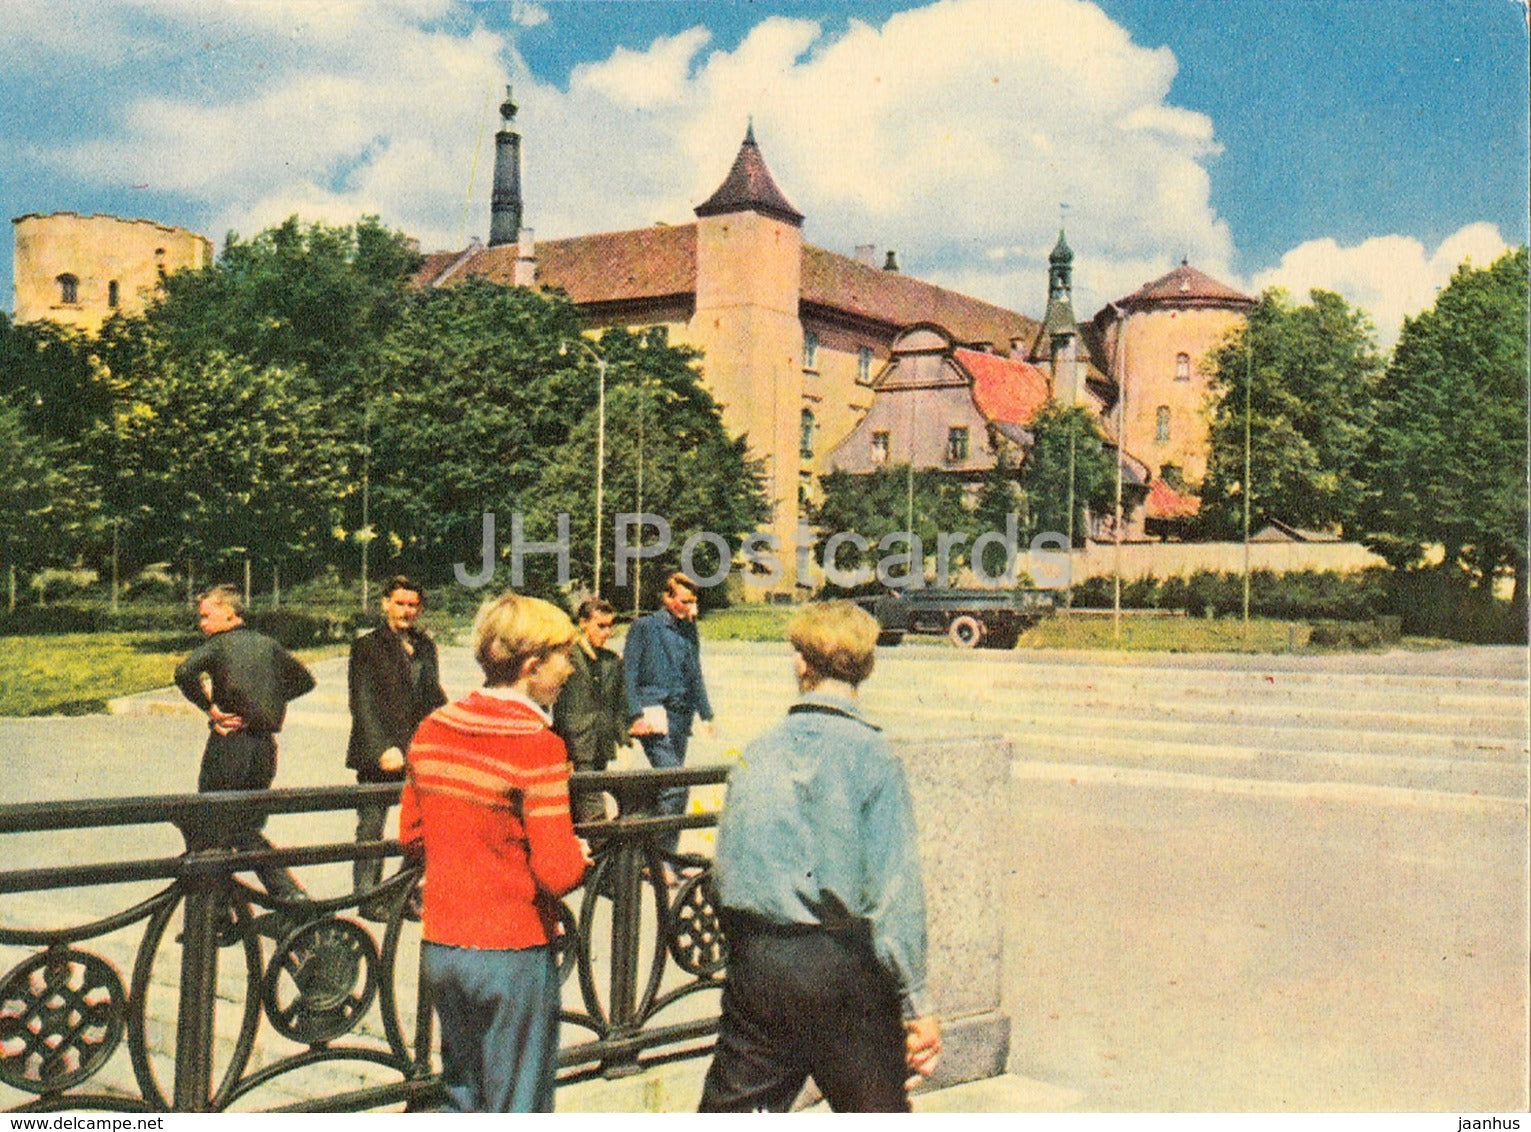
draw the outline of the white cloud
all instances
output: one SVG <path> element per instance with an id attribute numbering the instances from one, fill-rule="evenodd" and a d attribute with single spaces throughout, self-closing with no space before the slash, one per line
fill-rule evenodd
<path id="1" fill-rule="evenodd" d="M 1464 261 L 1471 260 L 1476 267 L 1486 267 L 1509 249 L 1498 228 L 1492 224 L 1479 223 L 1466 226 L 1449 236 L 1432 251 L 1416 238 L 1394 234 L 1372 238 L 1354 246 L 1344 248 L 1331 238 L 1306 242 L 1286 253 L 1278 266 L 1255 276 L 1252 286 L 1257 292 L 1271 286 L 1283 287 L 1303 302 L 1311 289 L 1333 290 L 1370 314 L 1377 328 L 1380 345 L 1387 349 L 1395 343 L 1403 320 L 1432 306 L 1438 293 Z"/>
<path id="2" fill-rule="evenodd" d="M 686 220 L 726 174 L 749 118 L 784 193 L 805 215 L 808 240 L 848 254 L 859 243 L 897 250 L 904 270 L 1037 315 L 1045 304 L 1046 264 L 1065 201 L 1075 261 L 1075 309 L 1085 318 L 1184 258 L 1232 284 L 1233 235 L 1212 207 L 1208 163 L 1220 150 L 1212 120 L 1169 101 L 1179 63 L 1167 48 L 1143 48 L 1088 0 L 935 0 L 872 25 L 854 18 L 837 31 L 815 20 L 765 17 L 733 48 L 715 48 L 704 3 L 695 5 L 696 27 L 577 66 L 564 87 L 534 80 L 516 52 L 515 30 L 556 19 L 557 6 L 512 0 L 505 36 L 483 28 L 483 6 L 456 0 L 70 0 L 4 0 L 7 24 L 0 51 L 18 66 L 134 74 L 137 84 L 81 97 L 104 114 L 93 138 L 14 148 L 88 183 L 149 185 L 203 203 L 208 234 L 252 233 L 292 213 L 342 222 L 369 211 L 439 249 L 487 234 L 494 130 L 507 76 L 514 82 L 523 142 L 526 221 L 544 238 Z M 1504 243 L 1494 228 L 1468 227 L 1431 253 L 1409 237 L 1378 238 L 1351 249 L 1320 240 L 1295 249 L 1252 285 L 1331 286 L 1372 313 L 1385 334 L 1427 303 L 1464 253 L 1487 259 Z M 154 67 L 135 68 L 132 61 L 164 61 L 167 83 Z"/>

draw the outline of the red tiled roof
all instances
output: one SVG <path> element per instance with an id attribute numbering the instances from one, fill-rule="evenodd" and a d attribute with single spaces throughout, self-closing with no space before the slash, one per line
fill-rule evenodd
<path id="1" fill-rule="evenodd" d="M 900 329 L 921 322 L 932 322 L 946 329 L 957 343 L 991 342 L 997 349 L 1007 349 L 1012 338 L 1031 344 L 1041 325 L 1027 316 L 897 272 L 883 271 L 849 257 L 805 244 L 803 249 L 801 301 L 848 312 Z"/>
<path id="2" fill-rule="evenodd" d="M 542 242 L 536 247 L 538 285 L 564 290 L 576 304 L 618 301 L 695 293 L 696 281 L 696 228 L 694 224 L 656 227 Z"/>
<path id="3" fill-rule="evenodd" d="M 1125 307 L 1134 306 L 1139 307 L 1158 303 L 1223 304 L 1254 306 L 1255 300 L 1182 261 L 1174 270 L 1118 300 L 1116 305 Z"/>
<path id="4" fill-rule="evenodd" d="M 1047 377 L 1042 371 L 1022 360 L 958 347 L 953 355 L 973 377 L 972 393 L 975 404 L 989 421 L 1027 426 L 1037 411 L 1047 403 L 1050 393 Z"/>
<path id="5" fill-rule="evenodd" d="M 1174 490 L 1163 479 L 1156 479 L 1150 486 L 1146 501 L 1146 513 L 1149 518 L 1160 519 L 1179 519 L 1192 517 L 1199 513 L 1200 503 L 1199 497 L 1188 492 L 1182 493 Z"/>
<path id="6" fill-rule="evenodd" d="M 416 286 L 426 286 L 434 281 L 455 261 L 464 253 L 460 252 L 439 251 L 425 254 L 422 258 L 422 264 L 411 277 L 411 285 Z"/>
<path id="7" fill-rule="evenodd" d="M 535 247 L 537 285 L 565 291 L 577 305 L 691 294 L 695 289 L 695 225 L 664 226 L 538 242 Z M 513 283 L 518 246 L 511 244 L 481 249 L 455 277 L 479 276 L 504 285 Z M 415 281 L 429 283 L 462 253 L 432 253 Z"/>

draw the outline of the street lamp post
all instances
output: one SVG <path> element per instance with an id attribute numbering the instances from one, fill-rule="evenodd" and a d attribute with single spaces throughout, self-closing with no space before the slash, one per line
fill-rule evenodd
<path id="1" fill-rule="evenodd" d="M 608 362 L 583 338 L 574 340 L 595 361 L 598 371 L 598 408 L 594 540 L 594 565 L 593 594 L 599 598 L 601 591 L 602 567 L 602 535 L 604 480 L 605 425 L 606 421 L 605 400 Z M 565 354 L 568 344 L 567 339 L 561 346 L 560 352 Z"/>
<path id="2" fill-rule="evenodd" d="M 1118 396 L 1117 415 L 1114 538 L 1113 635 L 1119 642 L 1121 635 L 1121 545 L 1124 520 L 1123 509 L 1123 468 L 1125 453 L 1125 414 L 1127 395 L 1127 369 L 1126 364 L 1127 332 L 1130 313 L 1112 303 L 1112 308 L 1120 317 L 1118 336 L 1117 362 Z"/>

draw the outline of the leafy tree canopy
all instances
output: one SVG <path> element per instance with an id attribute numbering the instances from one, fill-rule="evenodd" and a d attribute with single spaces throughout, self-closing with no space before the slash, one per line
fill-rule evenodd
<path id="1" fill-rule="evenodd" d="M 215 266 L 207 270 L 178 272 L 165 279 L 160 294 L 147 311 L 148 319 L 176 357 L 193 357 L 216 351 L 246 360 L 258 369 L 274 365 L 307 374 L 320 390 L 334 394 L 352 390 L 367 380 L 376 361 L 379 344 L 404 307 L 409 276 L 421 260 L 410 239 L 369 215 L 350 225 L 305 224 L 296 215 L 246 241 L 231 231 Z"/>
<path id="2" fill-rule="evenodd" d="M 1382 368 L 1368 317 L 1336 294 L 1314 289 L 1307 305 L 1295 306 L 1283 290 L 1267 290 L 1242 326 L 1210 354 L 1212 422 L 1208 471 L 1201 488 L 1200 531 L 1209 537 L 1236 537 L 1241 534 L 1247 489 L 1253 529 L 1274 518 L 1302 528 L 1353 530 L 1361 507 L 1367 475 L 1365 452 L 1376 410 L 1376 396 Z M 1249 483 L 1244 475 L 1246 410 L 1250 441 Z"/>
<path id="3" fill-rule="evenodd" d="M 1054 532 L 1065 537 L 1072 531 L 1077 546 L 1086 532 L 1085 510 L 1101 515 L 1114 510 L 1116 472 L 1113 447 L 1109 446 L 1095 418 L 1085 408 L 1049 402 L 1033 419 L 1029 427 L 1033 440 L 1021 464 L 1019 482 L 1024 494 L 1022 512 L 1026 517 L 1022 530 L 1028 538 L 1040 532 Z M 1074 514 L 1070 525 L 1069 500 L 1072 495 Z"/>
<path id="4" fill-rule="evenodd" d="M 60 446 L 36 435 L 28 427 L 20 406 L 0 402 L 0 485 L 0 560 L 8 567 L 35 569 L 49 563 L 69 562 L 78 554 L 80 535 L 95 511 L 96 499 L 78 468 L 72 467 L 60 451 Z"/>
<path id="5" fill-rule="evenodd" d="M 1499 569 L 1512 569 L 1523 601 L 1527 546 L 1527 249 L 1523 245 L 1486 268 L 1461 265 L 1432 308 L 1406 322 L 1380 390 L 1380 403 L 1372 446 L 1367 541 L 1400 566 L 1418 562 L 1426 545 L 1444 546 L 1446 563 L 1486 584 Z"/>

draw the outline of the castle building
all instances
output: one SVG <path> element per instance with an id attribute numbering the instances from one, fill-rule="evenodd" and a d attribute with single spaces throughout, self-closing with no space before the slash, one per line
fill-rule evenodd
<path id="1" fill-rule="evenodd" d="M 166 275 L 185 268 L 206 268 L 213 263 L 213 242 L 200 234 L 142 219 L 124 219 L 105 214 L 85 215 L 63 211 L 47 214 L 30 213 L 14 219 L 14 320 L 19 323 L 46 319 L 94 333 L 114 313 L 135 314 L 143 311 L 147 297 Z"/>
<path id="2" fill-rule="evenodd" d="M 922 325 L 964 354 L 958 364 L 971 369 L 974 354 L 1025 361 L 1042 341 L 1048 369 L 1064 368 L 1082 398 L 1098 405 L 1110 400 L 1111 381 L 1080 345 L 1071 315 L 1048 328 L 1031 317 L 903 274 L 890 250 L 879 267 L 875 249 L 864 245 L 848 256 L 804 241 L 802 216 L 775 182 L 750 126 L 727 175 L 713 193 L 694 209 L 694 222 L 536 242 L 525 228 L 517 242 L 427 255 L 415 282 L 424 286 L 448 285 L 469 277 L 561 290 L 570 297 L 590 328 L 665 326 L 671 341 L 701 349 L 704 384 L 721 405 L 725 425 L 763 461 L 772 510 L 769 528 L 785 548 L 796 546 L 803 502 L 812 494 L 817 475 L 836 466 L 831 455 L 871 410 L 877 392 L 873 380 L 893 360 L 895 343 L 913 347 L 928 341 L 909 334 Z M 1042 371 L 1005 364 L 1005 379 L 1030 384 L 1024 397 L 1033 397 Z M 968 419 L 970 450 L 981 463 L 989 443 L 977 419 Z M 1006 404 L 1023 395 L 1019 387 L 996 394 Z M 932 419 L 928 427 L 946 431 L 952 424 Z"/>

